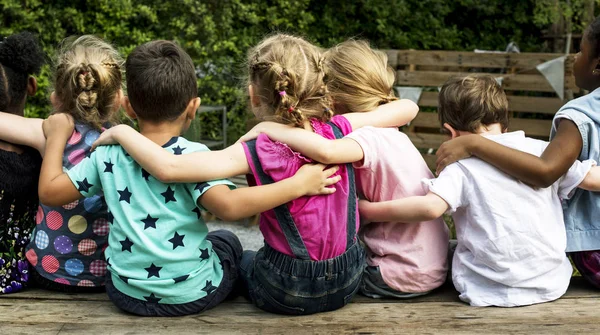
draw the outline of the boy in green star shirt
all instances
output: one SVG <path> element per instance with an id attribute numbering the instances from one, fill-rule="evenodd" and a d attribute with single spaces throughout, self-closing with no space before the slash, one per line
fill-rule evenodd
<path id="1" fill-rule="evenodd" d="M 64 114 L 57 114 L 46 120 L 43 127 L 47 138 L 46 154 L 41 171 L 39 187 L 40 200 L 47 205 L 56 206 L 67 204 L 83 196 L 89 197 L 102 192 L 112 216 L 108 247 L 105 253 L 108 266 L 106 288 L 110 299 L 120 308 L 135 314 L 147 316 L 175 316 L 202 312 L 215 306 L 226 298 L 235 286 L 242 249 L 240 242 L 233 233 L 226 231 L 209 232 L 201 216 L 201 210 L 207 210 L 225 220 L 232 221 L 268 210 L 304 195 L 333 193 L 335 189 L 326 187 L 339 181 L 339 176 L 328 179 L 338 168 L 325 170 L 323 165 L 305 166 L 293 177 L 271 185 L 233 190 L 235 186 L 227 180 L 216 180 L 192 184 L 164 184 L 148 174 L 119 146 L 101 147 L 67 173 L 63 173 L 61 162 L 65 144 L 73 131 L 73 121 Z M 129 56 L 126 63 L 128 97 L 122 97 L 122 103 L 129 117 L 138 119 L 141 133 L 175 155 L 209 150 L 204 145 L 188 141 L 178 135 L 187 130 L 200 103 L 192 60 L 180 47 L 169 41 L 153 41 L 137 47 Z M 60 103 L 53 95 L 53 104 Z M 106 79 L 94 78 L 99 82 Z"/>

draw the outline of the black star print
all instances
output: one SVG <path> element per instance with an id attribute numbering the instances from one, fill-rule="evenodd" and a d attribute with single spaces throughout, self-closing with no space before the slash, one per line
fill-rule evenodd
<path id="1" fill-rule="evenodd" d="M 150 296 L 142 296 L 145 298 L 147 302 L 154 303 L 158 303 L 163 298 L 159 298 L 154 295 L 152 292 Z"/>
<path id="2" fill-rule="evenodd" d="M 180 246 L 184 247 L 183 238 L 186 236 L 184 235 L 179 235 L 176 231 L 172 239 L 167 240 L 173 244 L 173 250 Z"/>
<path id="3" fill-rule="evenodd" d="M 163 268 L 161 267 L 155 266 L 153 262 L 150 267 L 144 269 L 148 272 L 148 277 L 146 278 L 150 278 L 154 276 L 158 278 L 160 278 L 159 271 Z"/>
<path id="4" fill-rule="evenodd" d="M 88 182 L 87 178 L 83 178 L 85 179 L 82 181 L 77 181 L 78 187 L 78 189 L 81 193 L 81 191 L 85 192 L 89 192 L 89 190 L 93 185 Z"/>
<path id="5" fill-rule="evenodd" d="M 131 248 L 134 244 L 133 242 L 126 237 L 126 239 L 121 241 L 119 241 L 122 246 L 122 251 L 129 251 L 131 254 Z"/>
<path id="6" fill-rule="evenodd" d="M 195 189 L 195 190 L 199 190 L 202 194 L 204 190 L 204 189 L 209 186 L 209 184 L 205 182 L 201 183 L 196 184 Z"/>
<path id="7" fill-rule="evenodd" d="M 156 223 L 158 220 L 158 218 L 154 218 L 152 217 L 148 214 L 146 218 L 147 219 L 140 220 L 145 224 L 144 229 L 144 230 L 148 228 L 155 228 L 156 230 Z"/>
<path id="8" fill-rule="evenodd" d="M 199 258 L 202 260 L 206 260 L 209 259 L 209 255 L 208 248 L 204 249 L 200 249 L 201 254 Z"/>
<path id="9" fill-rule="evenodd" d="M 107 265 L 108 266 L 112 266 L 110 262 L 110 257 L 108 257 L 106 261 Z"/>
<path id="10" fill-rule="evenodd" d="M 141 170 L 142 174 L 142 176 L 147 182 L 149 179 L 150 175 L 146 170 L 142 168 Z"/>
<path id="11" fill-rule="evenodd" d="M 167 189 L 167 190 L 161 194 L 165 199 L 165 204 L 166 204 L 171 201 L 175 202 L 177 201 L 174 196 L 174 189 L 173 191 L 169 185 Z"/>
<path id="12" fill-rule="evenodd" d="M 119 275 L 119 277 L 123 282 L 128 283 L 129 278 L 121 275 Z"/>
<path id="13" fill-rule="evenodd" d="M 217 287 L 212 285 L 212 281 L 207 280 L 206 283 L 205 287 L 202 290 L 208 293 L 206 294 L 209 295 L 213 292 L 213 291 L 217 289 Z"/>
<path id="14" fill-rule="evenodd" d="M 178 145 L 177 147 L 173 148 L 174 155 L 181 155 L 186 148 L 182 148 Z"/>
<path id="15" fill-rule="evenodd" d="M 197 207 L 195 208 L 191 211 L 197 214 L 197 218 L 200 219 L 201 219 L 201 210 Z"/>
<path id="16" fill-rule="evenodd" d="M 105 173 L 113 173 L 113 166 L 114 164 L 109 161 L 110 162 L 104 162 L 105 166 L 104 174 Z"/>
<path id="17" fill-rule="evenodd" d="M 132 195 L 131 191 L 130 193 L 127 187 L 125 189 L 121 191 L 117 190 L 117 191 L 119 194 L 119 201 L 124 201 L 130 204 L 130 199 Z"/>
<path id="18" fill-rule="evenodd" d="M 177 283 L 185 281 L 189 276 L 189 274 L 182 276 L 174 278 L 173 277 L 174 283 Z"/>
<path id="19" fill-rule="evenodd" d="M 107 221 L 111 224 L 113 224 L 114 218 L 114 217 L 111 212 L 108 212 L 107 215 Z"/>

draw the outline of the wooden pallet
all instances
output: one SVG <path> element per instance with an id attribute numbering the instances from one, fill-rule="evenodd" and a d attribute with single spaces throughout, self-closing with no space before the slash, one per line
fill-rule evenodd
<path id="1" fill-rule="evenodd" d="M 513 333 L 517 334 L 546 333 L 594 333 L 600 329 L 600 291 L 591 289 L 576 276 L 566 296 L 554 302 L 516 308 L 473 308 L 459 301 L 456 293 L 449 284 L 427 296 L 409 300 L 373 299 L 357 296 L 351 304 L 337 311 L 308 316 L 294 317 L 275 315 L 263 312 L 241 297 L 228 301 L 202 314 L 175 318 L 148 318 L 134 316 L 120 311 L 110 302 L 105 294 L 65 294 L 33 289 L 18 293 L 0 296 L 0 328 L 3 334 L 165 334 L 181 333 L 226 334 L 279 334 L 293 332 L 298 334 L 315 333 L 323 334 L 356 333 L 419 333 L 467 334 L 480 333 Z"/>
<path id="2" fill-rule="evenodd" d="M 536 70 L 535 66 L 564 55 L 548 53 L 532 53 L 508 54 L 448 51 L 384 50 L 388 56 L 388 63 L 396 72 L 396 86 L 413 86 L 426 88 L 418 103 L 420 107 L 438 107 L 438 88 L 451 76 L 460 74 L 481 73 L 489 73 L 496 77 L 503 77 L 502 85 L 508 96 L 511 117 L 509 130 L 524 130 L 527 136 L 548 140 L 552 118 L 558 109 L 578 92 L 572 70 L 574 55 L 568 55 L 565 64 L 565 100 L 559 99 L 545 78 Z M 449 138 L 441 134 L 437 112 L 422 111 L 409 126 L 404 129 L 417 148 L 421 149 L 424 157 L 430 168 L 434 168 L 435 162 L 434 153 L 442 142 Z"/>

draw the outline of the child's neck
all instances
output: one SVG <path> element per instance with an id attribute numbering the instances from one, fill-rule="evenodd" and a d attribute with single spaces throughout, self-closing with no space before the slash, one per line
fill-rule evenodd
<path id="1" fill-rule="evenodd" d="M 473 133 L 465 131 L 458 131 L 458 132 L 460 136 L 469 134 L 490 135 L 499 135 L 503 133 L 501 124 L 497 123 L 485 126 L 483 125 L 479 127 L 479 129 Z"/>
<path id="2" fill-rule="evenodd" d="M 161 146 L 168 142 L 171 138 L 180 136 L 183 131 L 183 125 L 176 121 L 174 122 L 165 121 L 165 122 L 156 123 L 140 120 L 138 119 L 140 131 L 141 134 L 151 140 L 155 143 Z"/>

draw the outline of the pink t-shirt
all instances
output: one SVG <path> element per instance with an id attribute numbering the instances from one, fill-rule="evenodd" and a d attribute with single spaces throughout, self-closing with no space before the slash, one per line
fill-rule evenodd
<path id="1" fill-rule="evenodd" d="M 372 266 L 379 266 L 383 278 L 387 285 L 396 290 L 409 293 L 427 292 L 440 286 L 445 282 L 447 271 L 448 229 L 443 220 L 440 218 L 429 222 L 415 223 L 399 223 L 395 222 L 373 223 L 362 227 L 361 235 L 368 248 L 367 263 Z M 421 155 L 406 135 L 393 128 L 384 129 L 369 127 L 364 127 L 346 136 L 358 142 L 364 153 L 364 160 L 354 164 L 356 172 L 357 188 L 369 201 L 378 202 L 413 196 L 425 195 L 427 191 L 421 183 L 422 178 L 434 178 Z"/>
<path id="2" fill-rule="evenodd" d="M 312 260 L 322 260 L 334 258 L 344 253 L 346 249 L 347 239 L 347 228 L 349 189 L 349 183 L 347 170 L 344 165 L 340 165 L 339 173 L 343 179 L 335 185 L 336 191 L 333 195 L 304 197 L 291 201 L 287 205 L 302 239 Z M 291 149 L 283 143 L 271 141 L 266 135 L 260 134 L 256 141 L 256 151 L 264 171 L 269 176 L 276 182 L 294 175 L 301 166 L 311 161 Z M 266 243 L 273 248 L 282 253 L 293 256 L 292 251 L 280 227 L 273 210 L 261 213 L 259 226 Z M 313 119 L 311 123 L 315 132 L 327 139 L 336 139 L 330 125 Z M 345 136 L 352 131 L 350 123 L 342 116 L 334 116 L 331 121 L 339 127 Z M 255 182 L 261 184 L 257 174 L 247 145 L 243 143 L 247 159 L 253 175 L 249 177 L 250 183 Z M 358 212 L 353 223 L 358 227 Z"/>

